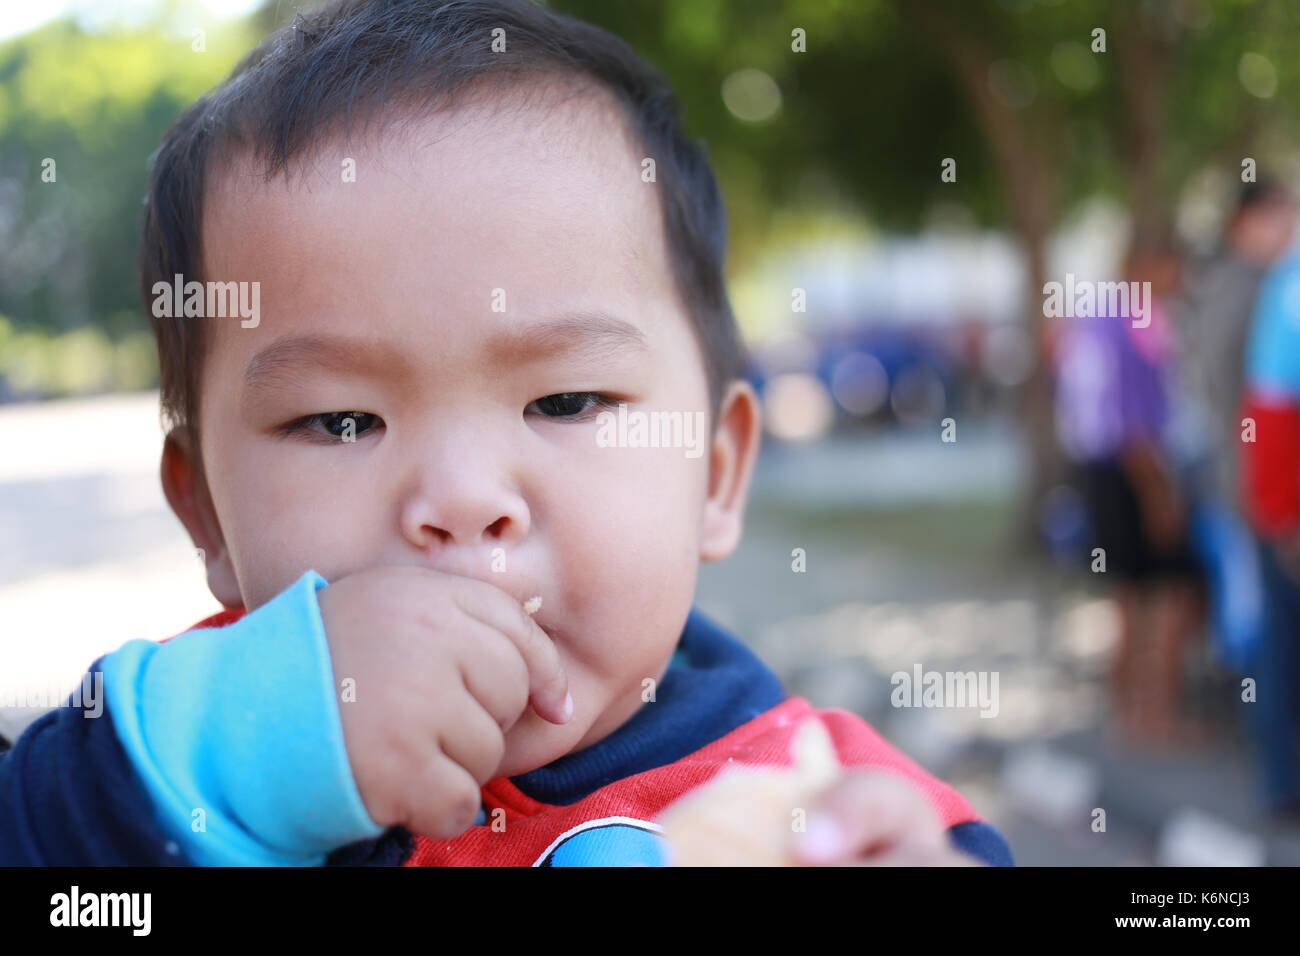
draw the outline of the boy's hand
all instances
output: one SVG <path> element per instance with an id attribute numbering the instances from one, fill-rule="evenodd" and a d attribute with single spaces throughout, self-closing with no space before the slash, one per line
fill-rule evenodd
<path id="1" fill-rule="evenodd" d="M 951 847 L 946 829 L 921 790 L 895 774 L 860 769 L 849 771 L 821 792 L 817 804 L 809 811 L 807 832 L 793 834 L 793 854 L 799 862 L 812 865 L 918 866 L 982 866 L 978 860 Z"/>
<path id="2" fill-rule="evenodd" d="M 368 814 L 380 826 L 398 825 L 436 839 L 451 839 L 471 827 L 480 809 L 480 785 L 493 778 L 505 752 L 504 736 L 531 702 L 541 716 L 554 723 L 566 722 L 567 679 L 554 644 L 511 595 L 485 582 L 414 567 L 376 567 L 342 578 L 317 592 L 336 684 L 350 677 L 355 681 L 356 700 L 339 704 L 344 739 L 353 775 Z"/>

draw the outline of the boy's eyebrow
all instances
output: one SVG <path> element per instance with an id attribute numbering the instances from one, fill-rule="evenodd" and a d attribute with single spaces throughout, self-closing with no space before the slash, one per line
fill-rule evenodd
<path id="1" fill-rule="evenodd" d="M 406 356 L 399 350 L 377 340 L 314 333 L 281 338 L 255 355 L 246 366 L 244 377 L 245 391 L 271 388 L 282 383 L 293 383 L 296 373 L 310 368 L 334 372 L 361 371 L 390 378 L 410 376 L 412 369 Z"/>
<path id="2" fill-rule="evenodd" d="M 500 334 L 493 339 L 490 349 L 494 358 L 503 363 L 512 359 L 545 357 L 560 352 L 582 352 L 601 359 L 621 350 L 648 351 L 649 347 L 645 334 L 635 325 L 599 310 L 566 312 L 552 319 Z"/>
<path id="3" fill-rule="evenodd" d="M 367 371 L 387 378 L 409 377 L 414 370 L 405 352 L 377 340 L 314 333 L 284 337 L 256 354 L 247 365 L 244 374 L 245 391 L 265 389 L 285 381 L 292 382 L 296 372 L 309 368 L 331 371 Z M 554 319 L 498 334 L 488 346 L 493 357 L 502 362 L 522 356 L 529 359 L 543 357 L 560 352 L 586 352 L 595 357 L 604 357 L 620 349 L 649 350 L 645 334 L 631 323 L 600 311 L 576 311 L 563 314 Z"/>

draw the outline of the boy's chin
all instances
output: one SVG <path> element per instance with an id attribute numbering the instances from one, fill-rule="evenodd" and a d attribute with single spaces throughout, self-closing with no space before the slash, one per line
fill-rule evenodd
<path id="1" fill-rule="evenodd" d="M 496 774 L 497 778 L 517 776 L 542 767 L 573 751 L 590 726 L 585 723 L 579 725 L 577 719 L 571 720 L 569 724 L 559 725 L 553 724 L 539 716 L 530 706 L 523 717 L 505 735 L 506 748 L 501 764 Z"/>

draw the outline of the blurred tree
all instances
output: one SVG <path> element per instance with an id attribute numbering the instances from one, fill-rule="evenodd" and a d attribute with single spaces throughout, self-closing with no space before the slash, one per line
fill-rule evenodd
<path id="1" fill-rule="evenodd" d="M 1294 94 L 1300 93 L 1300 68 L 1293 54 L 1300 7 L 1285 0 L 1112 0 L 1076 3 L 1055 0 L 634 0 L 613 5 L 597 0 L 552 0 L 550 6 L 600 24 L 624 37 L 665 71 L 675 84 L 694 133 L 707 141 L 727 194 L 736 259 L 744 262 L 778 209 L 808 200 L 807 184 L 829 177 L 851 202 L 884 228 L 917 230 L 938 201 L 961 203 L 980 223 L 1008 228 L 1019 237 L 1028 269 L 1024 323 L 1038 360 L 1021 390 L 1020 409 L 1034 460 L 1026 524 L 1062 471 L 1053 428 L 1048 330 L 1042 311 L 1049 233 L 1080 201 L 1101 193 L 1125 200 L 1132 213 L 1135 243 L 1144 244 L 1172 222 L 1179 187 L 1210 164 L 1237 178 L 1242 159 L 1294 134 Z M 726 108 L 721 90 L 729 74 L 754 67 L 774 77 L 784 102 L 767 123 L 744 122 Z M 941 160 L 957 159 L 957 182 L 941 181 Z M 790 33 L 798 27 L 806 34 L 806 53 L 793 52 Z"/>
<path id="2" fill-rule="evenodd" d="M 901 15 L 942 52 L 988 147 L 1005 215 L 1021 240 L 1028 267 L 1026 326 L 1039 358 L 1023 390 L 1021 405 L 1034 460 L 1030 518 L 1061 472 L 1054 436 L 1048 357 L 1050 332 L 1042 314 L 1042 288 L 1048 280 L 1046 254 L 1050 230 L 1076 202 L 1103 190 L 1124 198 L 1132 215 L 1131 247 L 1144 248 L 1172 227 L 1178 188 L 1197 170 L 1217 162 L 1231 175 L 1240 174 L 1242 157 L 1255 151 L 1266 131 L 1291 134 L 1292 112 L 1264 106 L 1282 84 L 1294 93 L 1300 76 L 1287 45 L 1300 22 L 1294 5 L 1262 0 L 1235 0 L 1211 6 L 1208 0 L 1117 0 L 1088 4 L 1007 0 L 993 5 L 940 0 L 890 0 Z"/>
<path id="3" fill-rule="evenodd" d="M 92 341 L 119 342 L 148 328 L 139 299 L 136 254 L 141 205 L 145 191 L 149 158 L 179 113 L 223 76 L 253 40 L 245 23 L 216 21 L 196 13 L 193 5 L 171 2 L 153 26 L 110 27 L 104 32 L 86 32 L 74 21 L 61 18 L 0 44 L 0 310 L 25 337 L 30 348 L 20 354 L 12 349 L 0 359 L 24 360 L 24 369 L 8 374 L 35 394 L 65 390 L 59 383 L 77 381 L 110 386 L 130 379 L 89 374 L 67 379 L 34 373 L 54 363 L 37 346 L 67 342 L 72 354 L 86 354 L 86 338 L 49 336 L 93 325 L 108 336 Z M 195 29 L 206 30 L 199 44 Z M 0 362 L 0 374 L 12 362 Z"/>

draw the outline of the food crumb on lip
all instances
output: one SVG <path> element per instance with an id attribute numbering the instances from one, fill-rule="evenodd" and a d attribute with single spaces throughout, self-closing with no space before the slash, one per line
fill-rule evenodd
<path id="1" fill-rule="evenodd" d="M 534 596 L 523 604 L 523 608 L 526 613 L 531 616 L 536 614 L 540 609 L 542 605 L 542 596 Z"/>

